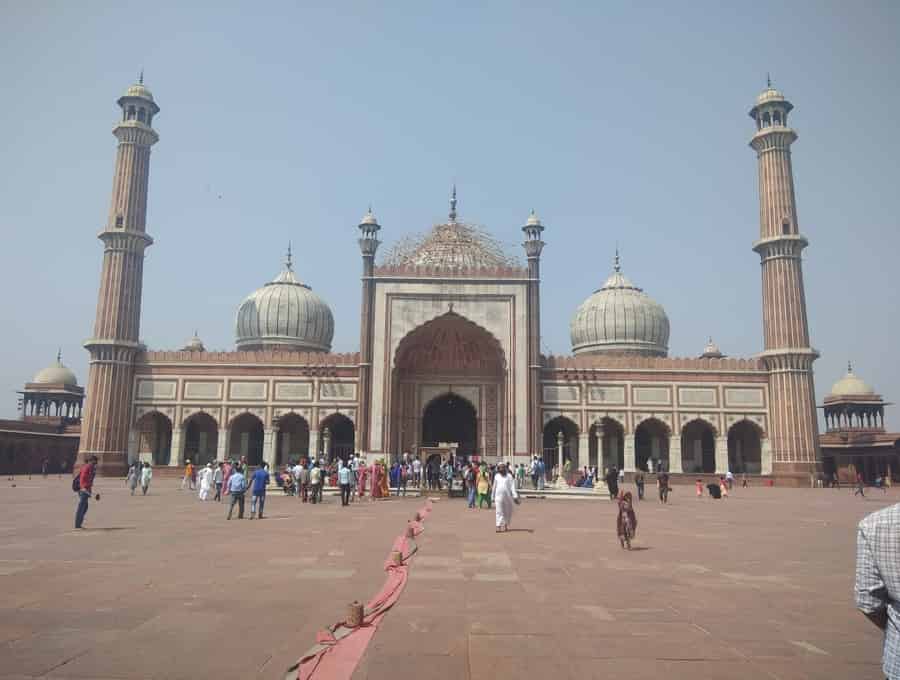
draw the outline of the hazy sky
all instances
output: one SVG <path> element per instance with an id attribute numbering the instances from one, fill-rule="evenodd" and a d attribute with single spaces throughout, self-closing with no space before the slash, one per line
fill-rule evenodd
<path id="1" fill-rule="evenodd" d="M 161 138 L 152 153 L 148 229 L 155 240 L 145 266 L 142 337 L 151 348 L 180 348 L 197 328 L 208 348 L 233 349 L 235 308 L 245 296 L 278 273 L 288 240 L 293 239 L 297 274 L 330 304 L 336 320 L 334 351 L 358 350 L 360 285 L 356 225 L 371 201 L 387 245 L 446 217 L 448 187 L 457 181 L 461 218 L 481 224 L 521 256 L 521 227 L 533 207 L 547 225 L 542 270 L 543 351 L 570 352 L 569 321 L 576 308 L 607 277 L 618 240 L 625 274 L 666 307 L 671 323 L 670 356 L 695 356 L 711 334 L 727 355 L 748 356 L 762 350 L 759 257 L 750 250 L 759 228 L 756 159 L 747 143 L 754 129 L 747 113 L 768 72 L 796 107 L 791 120 L 800 137 L 793 149 L 800 229 L 811 240 L 803 262 L 813 344 L 823 355 L 815 366 L 818 402 L 852 359 L 857 373 L 887 397 L 899 401 L 897 251 L 900 244 L 900 125 L 900 4 L 884 3 L 671 3 L 556 3 L 553 9 L 513 3 L 212 3 L 185 8 L 179 2 L 1 2 L 0 10 L 0 129 L 5 130 L 0 163 L 0 288 L 3 292 L 0 416 L 15 415 L 16 391 L 62 347 L 63 359 L 85 384 L 88 356 L 81 344 L 92 332 L 102 248 L 96 236 L 107 216 L 115 151 L 111 128 L 119 114 L 115 101 L 141 70 L 162 111 L 154 121 Z M 900 426 L 897 408 L 888 411 L 888 425 Z"/>

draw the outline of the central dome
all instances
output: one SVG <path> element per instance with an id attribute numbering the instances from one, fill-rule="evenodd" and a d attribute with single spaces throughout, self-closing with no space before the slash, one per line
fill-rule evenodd
<path id="1" fill-rule="evenodd" d="M 423 267 L 447 272 L 517 267 L 520 262 L 505 252 L 502 244 L 480 227 L 457 221 L 455 187 L 451 196 L 449 218 L 446 223 L 437 224 L 427 233 L 401 240 L 385 256 L 383 264 L 390 266 Z"/>
<path id="2" fill-rule="evenodd" d="M 571 322 L 570 328 L 572 347 L 574 354 L 635 354 L 651 356 L 667 356 L 670 326 L 664 308 L 635 286 L 620 272 L 618 253 L 615 258 L 614 271 L 601 288 L 592 295 L 580 306 Z"/>
<path id="3" fill-rule="evenodd" d="M 306 285 L 295 277 L 292 267 L 290 249 L 284 269 L 276 278 L 250 295 L 241 304 L 236 315 L 236 348 L 244 350 L 275 349 L 330 352 L 334 329 L 333 315 L 327 304 Z"/>

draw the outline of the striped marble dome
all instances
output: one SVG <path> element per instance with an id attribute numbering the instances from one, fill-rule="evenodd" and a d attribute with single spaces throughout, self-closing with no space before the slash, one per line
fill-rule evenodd
<path id="1" fill-rule="evenodd" d="M 328 305 L 305 284 L 299 281 L 293 273 L 289 250 L 288 258 L 283 270 L 276 278 L 248 296 L 240 305 L 236 318 L 236 348 L 243 350 L 274 349 L 330 352 L 334 329 L 333 315 Z"/>
<path id="2" fill-rule="evenodd" d="M 621 272 L 617 253 L 613 273 L 599 290 L 592 294 L 578 309 L 571 322 L 570 329 L 572 349 L 575 354 L 635 354 L 651 356 L 666 356 L 668 351 L 669 321 L 663 307 L 630 282 Z"/>

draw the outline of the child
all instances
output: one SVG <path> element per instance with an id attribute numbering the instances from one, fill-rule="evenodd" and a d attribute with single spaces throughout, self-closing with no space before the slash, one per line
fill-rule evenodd
<path id="1" fill-rule="evenodd" d="M 626 492 L 618 500 L 618 511 L 616 524 L 617 528 L 617 534 L 621 547 L 625 549 L 631 550 L 631 542 L 635 536 L 637 524 L 636 516 L 633 507 L 631 492 Z"/>
<path id="2" fill-rule="evenodd" d="M 720 477 L 719 483 L 721 494 L 723 498 L 728 498 L 728 486 L 725 477 Z"/>
<path id="3" fill-rule="evenodd" d="M 701 479 L 697 479 L 695 484 L 696 490 L 696 496 L 700 499 L 703 495 L 703 484 Z"/>

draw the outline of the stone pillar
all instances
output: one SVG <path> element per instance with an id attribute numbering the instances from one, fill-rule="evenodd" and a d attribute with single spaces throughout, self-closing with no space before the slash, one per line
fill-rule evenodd
<path id="1" fill-rule="evenodd" d="M 773 464 L 770 440 L 766 437 L 761 439 L 760 443 L 761 445 L 761 473 L 764 475 L 771 475 L 773 471 Z"/>
<path id="2" fill-rule="evenodd" d="M 668 468 L 671 473 L 683 473 L 682 462 L 682 444 L 680 435 L 674 435 L 670 437 L 669 446 L 669 463 Z"/>
<path id="3" fill-rule="evenodd" d="M 579 469 L 580 469 L 589 464 L 590 436 L 590 431 L 579 433 L 578 442 L 577 461 L 572 464 Z"/>
<path id="4" fill-rule="evenodd" d="M 528 433 L 526 445 L 530 454 L 543 451 L 543 438 L 540 405 L 542 400 L 540 347 L 540 257 L 545 244 L 541 238 L 544 227 L 533 210 L 522 229 L 525 236 L 523 246 L 527 255 L 528 277 L 527 297 L 525 307 L 528 333 L 527 338 L 528 343 L 526 348 L 528 368 L 526 400 L 528 405 L 526 416 Z"/>
<path id="5" fill-rule="evenodd" d="M 319 455 L 318 445 L 319 435 L 319 430 L 316 428 L 310 428 L 309 445 L 309 458 L 317 460 Z"/>
<path id="6" fill-rule="evenodd" d="M 725 474 L 728 470 L 728 440 L 727 436 L 720 436 L 715 438 L 715 456 L 716 474 Z"/>
<path id="7" fill-rule="evenodd" d="M 635 449 L 635 438 L 634 434 L 626 434 L 624 438 L 624 470 L 627 472 L 634 472 L 636 468 Z"/>
<path id="8" fill-rule="evenodd" d="M 180 465 L 183 459 L 182 442 L 182 427 L 173 427 L 170 451 L 170 458 L 169 467 L 176 467 Z"/>
<path id="9" fill-rule="evenodd" d="M 216 459 L 220 462 L 224 462 L 226 458 L 227 452 L 228 430 L 224 429 L 220 429 L 218 432 Z"/>
<path id="10" fill-rule="evenodd" d="M 270 470 L 275 468 L 275 439 L 277 435 L 277 431 L 272 429 L 264 429 L 263 456 L 263 461 L 268 463 Z"/>
<path id="11" fill-rule="evenodd" d="M 129 432 L 128 443 L 128 454 L 127 459 L 129 465 L 139 459 L 138 450 L 138 434 L 132 427 Z"/>
<path id="12" fill-rule="evenodd" d="M 381 228 L 370 208 L 358 226 L 360 237 L 358 241 L 362 257 L 362 298 L 360 324 L 360 360 L 358 374 L 357 416 L 355 425 L 356 447 L 361 450 L 369 450 L 374 442 L 370 442 L 371 410 L 371 383 L 374 337 L 374 317 L 375 295 L 374 262 L 376 252 L 380 243 L 377 237 Z"/>

